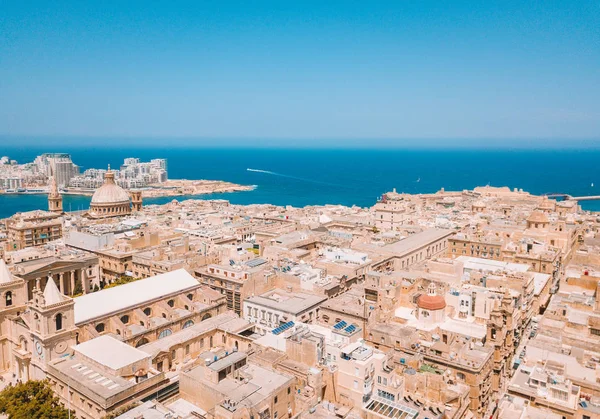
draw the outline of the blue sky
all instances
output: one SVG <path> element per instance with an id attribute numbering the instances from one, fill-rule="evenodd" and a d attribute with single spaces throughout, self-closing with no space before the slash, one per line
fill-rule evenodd
<path id="1" fill-rule="evenodd" d="M 600 1 L 404 1 L 365 1 L 236 2 L 64 1 L 4 1 L 0 3 L 0 135 L 33 138 L 44 136 L 149 137 L 311 139 L 324 139 L 342 144 L 360 139 L 458 139 L 558 139 L 566 142 L 577 139 L 600 139 Z"/>

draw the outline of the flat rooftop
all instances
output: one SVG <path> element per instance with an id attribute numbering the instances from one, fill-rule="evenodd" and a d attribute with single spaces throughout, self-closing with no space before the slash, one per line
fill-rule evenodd
<path id="1" fill-rule="evenodd" d="M 382 246 L 386 251 L 391 252 L 401 257 L 402 256 L 431 243 L 454 234 L 454 230 L 440 229 L 435 228 L 431 229 L 428 229 L 420 233 L 415 234 L 397 242 Z"/>
<path id="2" fill-rule="evenodd" d="M 147 353 L 126 344 L 108 335 L 104 335 L 72 347 L 75 351 L 88 358 L 113 370 L 117 370 L 149 357 Z"/>
<path id="3" fill-rule="evenodd" d="M 252 297 L 246 299 L 247 302 L 279 311 L 292 314 L 299 314 L 327 300 L 327 297 L 308 294 L 293 292 L 289 292 L 279 289 L 275 289 L 261 295 Z"/>
<path id="4" fill-rule="evenodd" d="M 465 270 L 473 270 L 487 272 L 494 272 L 499 270 L 517 272 L 527 272 L 529 269 L 529 265 L 525 264 L 514 263 L 467 256 L 460 256 L 455 259 L 458 261 L 463 262 Z"/>
<path id="5" fill-rule="evenodd" d="M 127 309 L 144 303 L 199 286 L 199 282 L 183 268 L 178 270 L 162 274 L 115 287 L 88 294 L 74 298 L 75 305 L 74 310 L 75 323 L 80 324 L 89 320 Z"/>

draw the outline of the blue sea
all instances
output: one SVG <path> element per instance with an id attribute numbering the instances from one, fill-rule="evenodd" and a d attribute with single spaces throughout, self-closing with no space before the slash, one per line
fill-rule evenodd
<path id="1" fill-rule="evenodd" d="M 198 199 L 226 199 L 236 204 L 266 203 L 297 206 L 332 204 L 355 205 L 366 207 L 373 205 L 380 195 L 395 188 L 400 192 L 415 193 L 431 193 L 443 188 L 447 190 L 461 190 L 486 185 L 520 188 L 535 194 L 560 192 L 575 195 L 600 195 L 600 150 L 513 150 L 453 149 L 442 150 L 422 149 L 355 149 L 213 148 L 145 145 L 123 146 L 97 144 L 90 147 L 52 142 L 46 145 L 22 146 L 16 144 L 0 146 L 0 156 L 7 155 L 21 163 L 32 161 L 36 156 L 45 152 L 63 152 L 71 154 L 73 161 L 84 169 L 88 168 L 119 167 L 125 157 L 138 157 L 144 161 L 154 158 L 167 158 L 169 178 L 177 179 L 212 179 L 257 186 L 255 190 L 247 192 L 205 195 Z M 0 218 L 8 217 L 16 212 L 47 208 L 46 195 L 0 195 Z M 64 210 L 79 210 L 88 208 L 90 197 L 64 196 Z M 600 200 L 582 203 L 584 209 L 600 211 Z M 169 202 L 173 197 L 145 199 L 145 204 Z"/>

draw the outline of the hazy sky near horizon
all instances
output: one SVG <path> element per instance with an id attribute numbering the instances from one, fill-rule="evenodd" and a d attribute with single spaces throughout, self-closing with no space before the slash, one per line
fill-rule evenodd
<path id="1" fill-rule="evenodd" d="M 510 138 L 600 139 L 600 2 L 596 1 L 366 1 L 235 2 L 61 1 L 7 1 L 0 2 L 0 134 L 14 136 L 201 137 L 350 139 L 365 138 Z"/>

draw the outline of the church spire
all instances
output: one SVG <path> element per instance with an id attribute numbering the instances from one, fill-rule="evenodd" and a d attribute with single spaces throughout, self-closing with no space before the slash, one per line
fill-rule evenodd
<path id="1" fill-rule="evenodd" d="M 12 275 L 9 270 L 8 267 L 3 259 L 0 259 L 0 284 L 3 284 L 8 283 L 13 281 Z"/>
<path id="2" fill-rule="evenodd" d="M 54 175 L 54 171 L 52 171 L 50 178 L 50 185 L 48 197 L 48 205 L 49 211 L 56 213 L 62 213 L 63 211 L 62 195 L 60 193 L 57 186 L 56 179 Z"/>
<path id="3" fill-rule="evenodd" d="M 61 294 L 53 279 L 50 274 L 43 293 L 44 301 L 46 306 L 56 304 L 61 302 L 65 300 L 65 296 Z"/>

